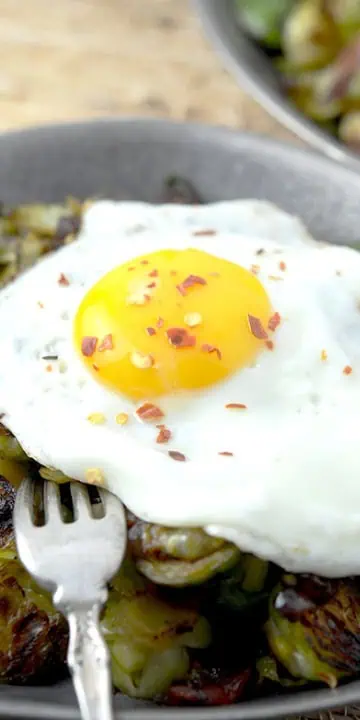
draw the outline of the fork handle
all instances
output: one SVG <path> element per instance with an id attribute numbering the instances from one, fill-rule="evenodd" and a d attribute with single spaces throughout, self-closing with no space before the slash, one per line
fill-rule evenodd
<path id="1" fill-rule="evenodd" d="M 68 654 L 68 665 L 71 672 L 74 686 L 83 720 L 113 720 L 112 703 L 112 689 L 110 667 L 110 654 L 100 631 L 99 623 L 100 603 L 89 607 L 68 611 L 67 615 L 70 632 Z"/>

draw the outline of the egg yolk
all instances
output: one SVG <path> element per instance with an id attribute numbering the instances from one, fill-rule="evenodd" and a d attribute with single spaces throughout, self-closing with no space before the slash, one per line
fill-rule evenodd
<path id="1" fill-rule="evenodd" d="M 270 301 L 260 281 L 249 271 L 233 263 L 196 249 L 163 250 L 139 257 L 110 271 L 91 288 L 80 303 L 74 322 L 74 342 L 79 355 L 96 380 L 130 398 L 138 400 L 184 390 L 204 388 L 218 382 L 238 370 L 253 363 L 257 355 L 264 347 L 271 310 Z"/>

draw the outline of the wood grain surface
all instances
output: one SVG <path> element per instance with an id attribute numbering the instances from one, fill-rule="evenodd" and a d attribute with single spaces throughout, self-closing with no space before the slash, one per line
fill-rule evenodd
<path id="1" fill-rule="evenodd" d="M 136 115 L 200 121 L 263 133 L 287 140 L 295 139 L 242 91 L 223 67 L 220 60 L 204 37 L 200 24 L 187 0 L 0 0 L 0 128 L 4 129 L 107 115 Z M 337 719 L 358 717 L 355 708 L 332 716 Z M 323 713 L 322 718 L 332 717 Z"/>

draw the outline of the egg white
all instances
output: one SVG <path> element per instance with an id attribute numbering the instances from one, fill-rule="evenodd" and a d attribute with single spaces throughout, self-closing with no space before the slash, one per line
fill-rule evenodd
<path id="1" fill-rule="evenodd" d="M 238 201 L 197 207 L 100 202 L 89 208 L 79 240 L 46 258 L 0 293 L 0 411 L 5 413 L 3 421 L 16 436 L 30 456 L 79 480 L 84 480 L 87 468 L 101 468 L 107 485 L 138 517 L 171 526 L 201 525 L 210 533 L 227 538 L 244 550 L 272 560 L 288 570 L 334 576 L 360 574 L 360 452 L 358 418 L 360 403 L 360 255 L 349 248 L 319 245 L 312 240 L 300 222 L 265 202 Z M 74 351 L 72 336 L 73 317 L 84 294 L 104 273 L 138 255 L 166 248 L 199 248 L 248 268 L 259 264 L 259 276 L 283 322 L 274 336 L 275 348 L 259 355 L 256 364 L 203 391 L 158 399 L 166 415 L 164 421 L 174 434 L 169 445 L 155 445 L 156 429 L 135 419 L 135 405 L 128 399 L 104 388 L 89 375 Z M 105 414 L 105 425 L 92 425 L 86 417 L 93 412 Z M 247 404 L 247 411 L 228 411 L 224 406 L 231 401 Z M 185 454 L 187 461 L 180 464 L 167 455 L 172 448 Z M 126 426 L 116 425 L 115 416 L 126 411 L 131 417 Z M 193 236 L 194 229 L 216 229 L 214 236 Z M 70 280 L 67 287 L 57 284 L 61 272 Z M 42 360 L 45 355 L 58 355 L 59 361 Z M 350 376 L 342 372 L 347 364 L 354 370 Z M 221 451 L 234 452 L 233 457 L 218 456 Z M 287 266 L 285 272 L 278 269 L 281 261 Z M 320 359 L 326 349 L 327 361 Z"/>

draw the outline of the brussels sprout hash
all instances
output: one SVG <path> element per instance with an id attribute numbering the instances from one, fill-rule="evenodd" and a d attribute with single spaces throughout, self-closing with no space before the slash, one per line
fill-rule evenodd
<path id="1" fill-rule="evenodd" d="M 329 581 L 317 577 L 286 575 L 277 567 L 244 553 L 227 541 L 208 536 L 201 528 L 168 528 L 145 522 L 128 511 L 128 555 L 119 573 L 110 583 L 109 598 L 102 617 L 102 628 L 111 652 L 114 689 L 136 698 L 152 699 L 172 705 L 221 705 L 298 688 L 309 682 L 335 687 L 340 680 L 356 676 L 360 669 L 360 585 L 356 579 Z M 50 596 L 40 589 L 22 567 L 17 559 L 12 521 L 16 489 L 26 474 L 59 482 L 63 505 L 72 513 L 69 479 L 56 469 L 43 467 L 27 457 L 16 438 L 0 422 L 0 677 L 3 683 L 32 684 L 55 682 L 66 674 L 67 624 L 52 605 Z M 14 209 L 2 208 L 0 219 L 0 288 L 45 254 L 75 239 L 80 228 L 84 205 L 70 198 L 64 205 L 24 205 Z M 165 182 L 163 200 L 171 202 L 200 203 L 201 199 L 189 183 L 173 176 Z M 278 37 L 273 16 L 270 25 L 262 28 L 262 39 L 277 47 Z M 288 9 L 292 2 L 277 2 L 278 11 Z"/>

